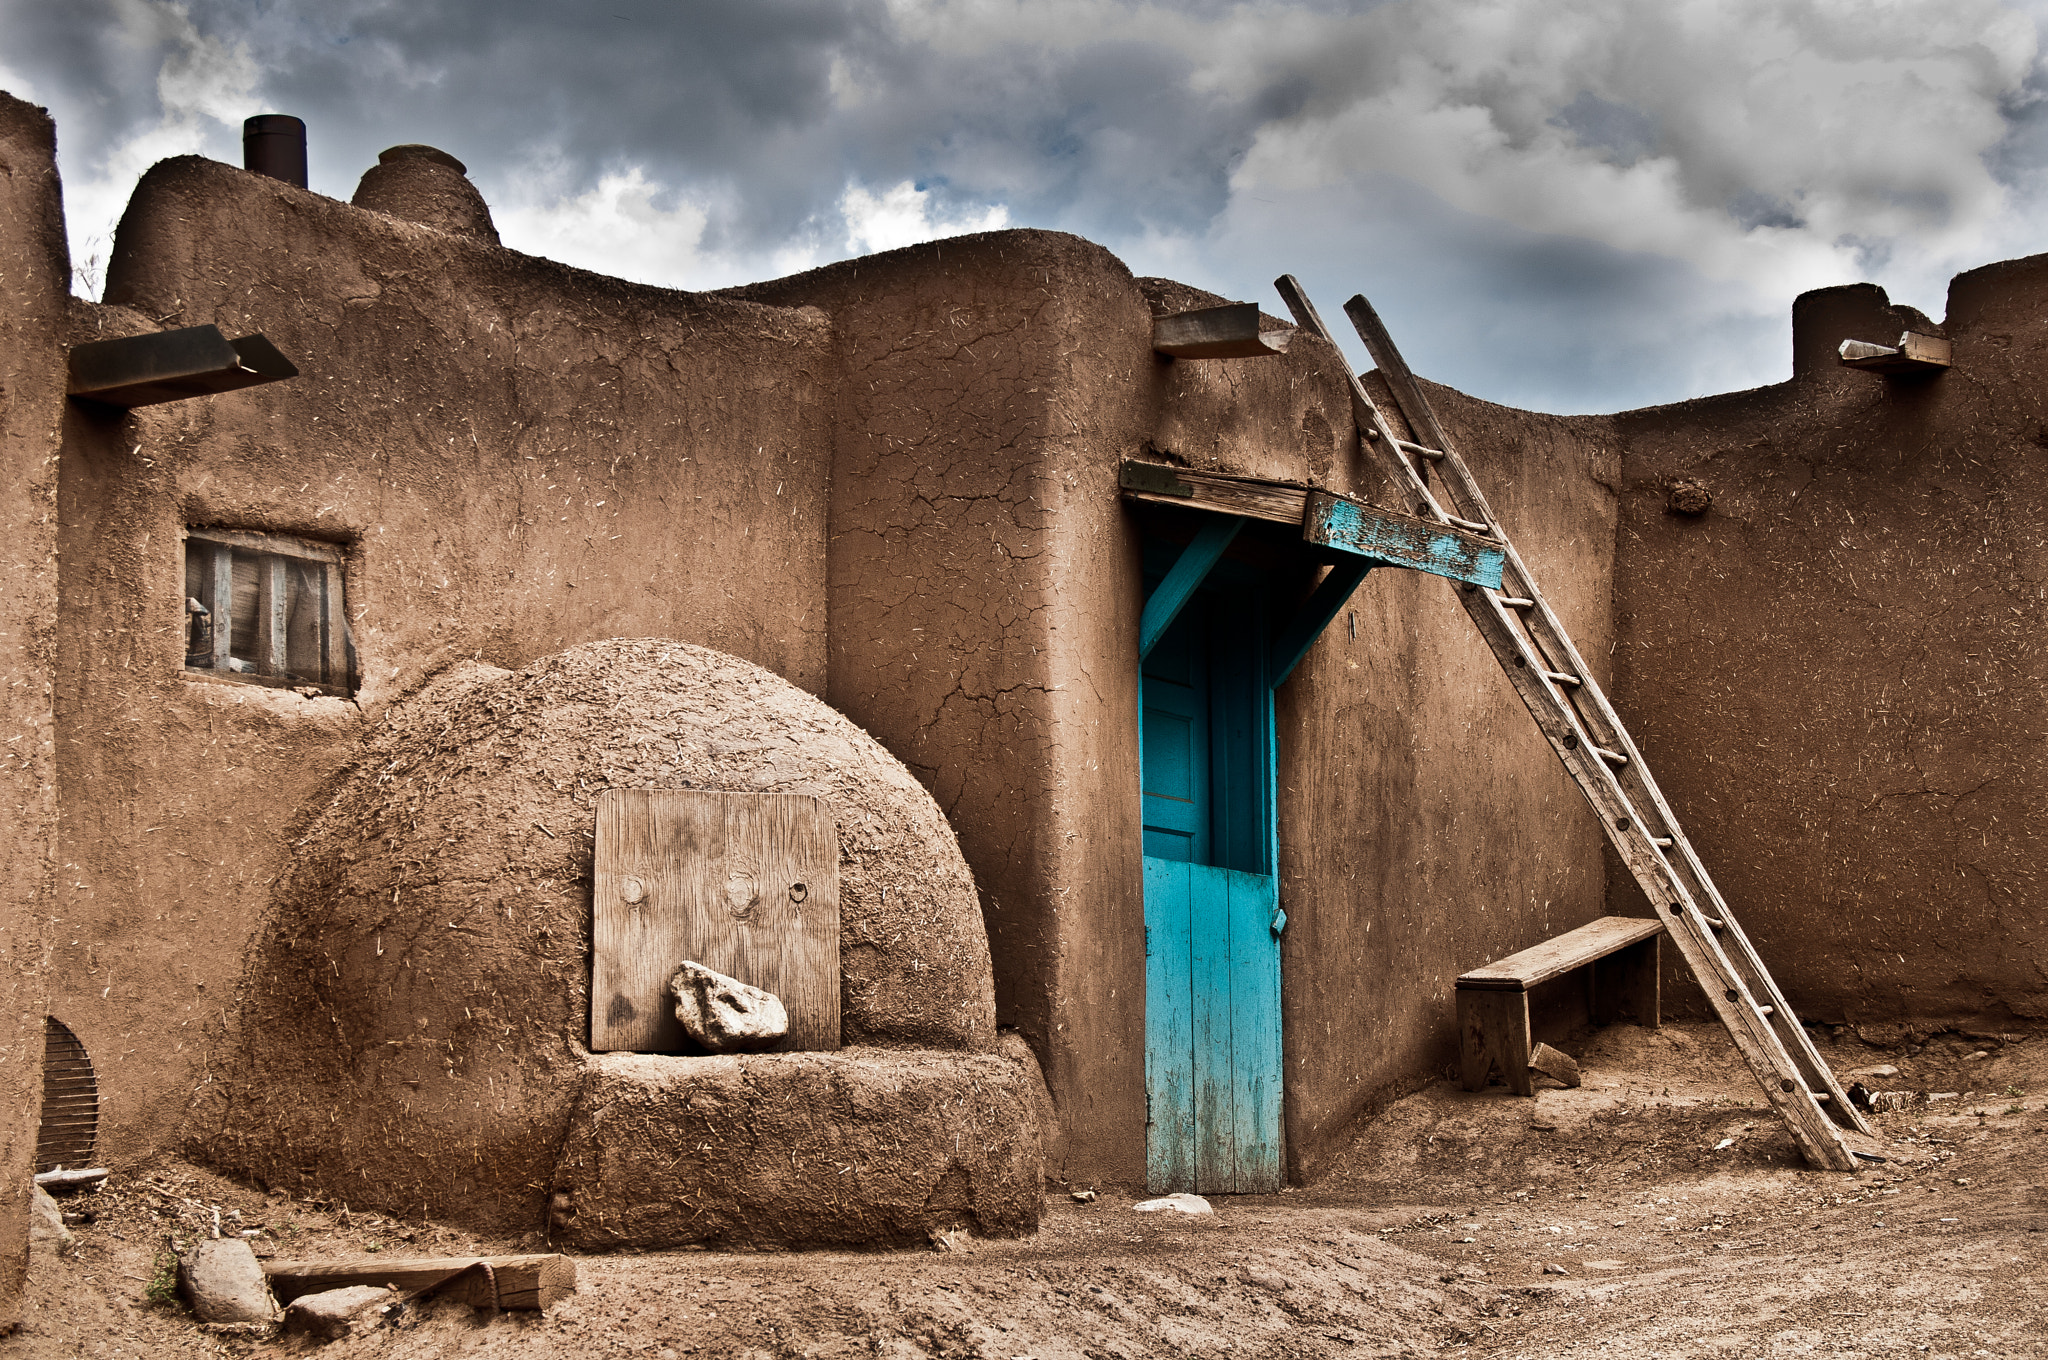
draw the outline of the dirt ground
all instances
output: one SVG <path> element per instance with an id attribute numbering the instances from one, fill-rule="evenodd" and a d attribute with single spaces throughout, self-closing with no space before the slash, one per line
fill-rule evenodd
<path id="1" fill-rule="evenodd" d="M 943 1357 L 1414 1356 L 1464 1352 L 1507 1357 L 2032 1356 L 2048 1351 L 2048 1037 L 1949 1034 L 1883 1049 L 1844 1033 L 1822 1043 L 1840 1073 L 1893 1063 L 1897 1077 L 1862 1077 L 1869 1087 L 1933 1095 L 1876 1118 L 1893 1160 L 1853 1175 L 1806 1170 L 1717 1027 L 1599 1030 L 1571 1046 L 1586 1070 L 1582 1089 L 1542 1089 L 1535 1100 L 1435 1084 L 1363 1124 L 1354 1145 L 1315 1185 L 1274 1196 L 1218 1199 L 1213 1217 L 1133 1213 L 1134 1195 L 1105 1191 L 1093 1204 L 1051 1194 L 1045 1228 L 1025 1241 L 962 1241 L 956 1249 L 887 1254 L 669 1254 L 583 1258 L 578 1292 L 546 1313 L 485 1316 L 455 1302 L 429 1302 L 323 1349 L 338 1357 L 829 1356 Z M 225 1231 L 252 1231 L 259 1253 L 293 1259 L 379 1250 L 406 1256 L 534 1249 L 256 1192 L 172 1163 L 67 1200 L 84 1253 L 76 1260 L 38 1250 L 25 1325 L 0 1356 L 73 1357 L 300 1354 L 314 1343 L 217 1335 L 197 1327 L 179 1305 L 146 1299 L 167 1233 L 210 1232 L 216 1205 Z"/>

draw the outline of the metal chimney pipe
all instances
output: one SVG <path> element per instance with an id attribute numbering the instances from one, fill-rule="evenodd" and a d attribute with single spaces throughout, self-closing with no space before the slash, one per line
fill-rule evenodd
<path id="1" fill-rule="evenodd" d="M 306 124 L 297 117 L 279 114 L 265 114 L 245 118 L 243 138 L 245 169 L 284 181 L 301 188 L 307 187 Z"/>

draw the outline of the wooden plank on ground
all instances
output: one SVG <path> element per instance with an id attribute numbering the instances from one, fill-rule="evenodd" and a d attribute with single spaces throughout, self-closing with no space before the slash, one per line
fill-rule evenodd
<path id="1" fill-rule="evenodd" d="M 1661 920 L 1610 916 L 1598 919 L 1565 934 L 1478 969 L 1467 972 L 1457 979 L 1456 988 L 1467 990 L 1525 990 L 1664 931 Z"/>
<path id="2" fill-rule="evenodd" d="M 320 1260 L 272 1260 L 263 1263 L 265 1274 L 278 1303 L 284 1304 L 305 1295 L 352 1286 L 389 1287 L 401 1293 L 413 1293 L 452 1279 L 466 1270 L 472 1273 L 442 1292 L 480 1307 L 493 1306 L 492 1283 L 476 1265 L 488 1265 L 496 1283 L 495 1305 L 504 1309 L 543 1310 L 575 1291 L 578 1272 L 574 1260 L 561 1254 L 545 1253 L 494 1257 L 392 1258 L 366 1256 Z"/>
<path id="3" fill-rule="evenodd" d="M 1494 540 L 1410 515 L 1384 510 L 1318 490 L 1309 492 L 1302 530 L 1307 541 L 1391 564 L 1499 590 L 1506 559 L 1502 546 Z"/>
<path id="4" fill-rule="evenodd" d="M 50 1191 L 61 1191 L 96 1185 L 106 1180 L 110 1173 L 106 1167 L 67 1169 L 62 1168 L 34 1174 L 34 1183 Z"/>
<path id="5" fill-rule="evenodd" d="M 1126 499 L 1188 507 L 1297 525 L 1303 522 L 1310 488 L 1128 459 L 1120 467 L 1120 486 Z"/>
<path id="6" fill-rule="evenodd" d="M 1154 318 L 1153 351 L 1176 358 L 1197 359 L 1276 356 L 1285 352 L 1295 332 L 1289 328 L 1261 332 L 1259 307 L 1253 303 L 1235 303 Z"/>
<path id="7" fill-rule="evenodd" d="M 667 987 L 676 969 L 686 958 L 777 995 L 789 1013 L 791 1031 L 778 1050 L 837 1050 L 840 1040 L 838 845 L 832 813 L 822 800 L 809 795 L 732 793 L 712 790 L 614 790 L 600 794 L 597 812 L 590 1045 L 594 1051 L 681 1052 L 688 1046 Z"/>

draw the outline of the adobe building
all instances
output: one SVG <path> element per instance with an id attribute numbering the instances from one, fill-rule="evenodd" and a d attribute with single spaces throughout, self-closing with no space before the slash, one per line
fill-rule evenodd
<path id="1" fill-rule="evenodd" d="M 1061 234 L 1017 230 L 931 243 L 718 294 L 635 286 L 505 250 L 454 159 L 414 150 L 372 169 L 352 204 L 198 157 L 163 162 L 136 187 L 98 303 L 70 298 L 52 125 L 39 109 L 0 97 L 0 458 L 5 458 L 7 715 L 5 1152 L 17 1186 L 34 1158 L 44 1016 L 61 1021 L 90 1054 L 100 1093 L 97 1159 L 119 1168 L 182 1149 L 240 1174 L 313 1190 L 434 1135 L 517 1153 L 483 1226 L 528 1224 L 592 1247 L 677 1240 L 675 1227 L 583 1215 L 576 1176 L 609 1153 L 568 1103 L 503 1096 L 483 1025 L 515 1030 L 584 1093 L 629 1091 L 643 1114 L 696 1080 L 668 1061 L 588 1052 L 596 801 L 610 787 L 827 793 L 855 726 L 916 778 L 900 822 L 926 849 L 865 872 L 855 820 L 838 807 L 843 1015 L 842 1054 L 771 1054 L 791 1091 L 844 1090 L 826 1059 L 874 1062 L 928 1128 L 1027 1129 L 846 1217 L 883 1242 L 939 1217 L 1028 1232 L 1023 1179 L 1232 1192 L 1309 1178 L 1360 1117 L 1449 1070 L 1456 976 L 1605 914 L 1651 914 L 1443 579 L 1384 567 L 1328 609 L 1333 556 L 1271 521 L 1238 531 L 1176 624 L 1140 661 L 1146 598 L 1214 522 L 1201 508 L 1130 493 L 1203 473 L 1407 510 L 1358 438 L 1343 356 L 1311 333 L 1256 357 L 1172 358 L 1155 351 L 1155 321 L 1218 302 Z M 1958 276 L 1939 327 L 1862 286 L 1806 295 L 1794 309 L 1795 375 L 1774 387 L 1615 416 L 1551 418 L 1429 387 L 1431 400 L 1802 1018 L 1864 1030 L 2031 1028 L 2048 1007 L 2037 838 L 2048 813 L 2043 642 L 2048 256 Z M 296 377 L 132 409 L 65 396 L 74 346 L 204 325 L 265 340 Z M 337 982 L 305 985 L 306 1105 L 346 1088 L 359 1133 L 329 1136 L 249 1102 L 258 1042 L 317 958 Z M 1168 864 L 1200 866 L 1245 904 L 1188 976 L 1160 972 Z M 685 701 L 688 671 L 752 693 L 744 742 L 696 721 L 630 732 L 616 715 Z M 1837 364 L 1841 340 L 1893 342 L 1903 329 L 1947 339 L 1954 367 L 1937 377 L 1887 376 Z M 922 935 L 883 932 L 885 891 L 947 876 L 954 837 L 972 886 L 935 887 Z M 1182 1163 L 1156 1107 L 1186 1108 L 1184 1074 L 1230 1066 L 1224 1107 L 1194 1110 Z M 404 971 L 445 967 L 452 933 L 490 962 L 447 975 L 431 1014 Z M 388 1208 L 412 1212 L 472 1187 L 420 1165 Z M 977 1082 L 997 1093 L 975 1114 L 946 1101 Z M 22 1241 L 19 1194 L 0 1241 Z"/>

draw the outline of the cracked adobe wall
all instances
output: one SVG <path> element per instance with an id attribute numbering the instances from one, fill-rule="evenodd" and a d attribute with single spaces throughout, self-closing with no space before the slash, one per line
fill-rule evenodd
<path id="1" fill-rule="evenodd" d="M 244 953 L 287 855 L 293 819 L 351 756 L 387 704 L 460 658 L 513 667 L 584 641 L 625 635 L 670 637 L 733 653 L 814 691 L 823 687 L 823 522 L 828 416 L 817 375 L 830 354 L 824 317 L 619 283 L 362 209 L 215 163 L 188 157 L 158 165 L 140 184 L 115 244 L 108 307 L 84 309 L 81 336 L 215 322 L 230 336 L 262 331 L 299 365 L 298 379 L 114 415 L 72 414 L 62 475 L 59 789 L 65 889 L 56 1004 L 100 1061 L 109 1159 L 128 1164 L 164 1143 L 206 1067 L 205 1040 L 240 976 Z M 187 523 L 281 530 L 345 544 L 349 613 L 364 679 L 356 702 L 184 676 L 180 528 Z"/>
<path id="2" fill-rule="evenodd" d="M 1150 352 L 1150 314 L 1217 301 L 1165 280 L 1136 280 L 1102 248 L 1065 235 L 1021 230 L 933 243 L 740 290 L 754 300 L 818 305 L 832 314 L 842 370 L 830 532 L 830 701 L 874 733 L 935 791 L 981 885 L 995 964 L 999 1022 L 1020 1027 L 1044 1062 L 1066 1141 L 1053 1160 L 1074 1181 L 1141 1182 L 1144 1152 L 1144 944 L 1136 733 L 1140 521 L 1118 499 L 1117 464 L 1135 455 L 1374 494 L 1380 489 L 1358 460 L 1340 354 L 1305 337 L 1283 358 L 1169 363 Z M 1282 946 L 1288 1137 L 1294 1173 L 1310 1168 L 1362 1107 L 1425 1082 L 1452 1061 L 1452 981 L 1460 971 L 1598 915 L 1605 872 L 1592 822 L 1443 582 L 1390 570 L 1371 577 L 1355 599 L 1356 637 L 1342 618 L 1282 690 L 1279 705 L 1282 898 L 1293 921 Z M 1510 412 L 1439 390 L 1454 428 L 1488 440 L 1481 472 L 1591 654 L 1606 656 L 1615 456 L 1605 425 Z"/>
<path id="3" fill-rule="evenodd" d="M 55 130 L 45 111 L 0 92 L 0 676 L 5 680 L 0 739 L 0 933 L 0 1187 L 0 1334 L 13 1330 L 20 1318 L 28 1245 L 28 1205 L 40 1102 L 45 1002 L 44 922 L 51 914 L 55 829 L 52 693 L 57 616 L 55 511 L 59 423 L 65 406 L 64 332 L 70 272 L 55 159 Z"/>
<path id="4" fill-rule="evenodd" d="M 1838 367 L 1831 356 L 1844 337 L 1888 342 L 1925 320 L 1867 284 L 1804 295 L 1794 307 L 1796 377 L 1776 387 L 1624 415 L 1626 486 L 1618 587 L 1619 705 L 1721 888 L 1803 1018 L 1894 1030 L 1902 1023 L 1999 1028 L 2048 1016 L 2048 935 L 2038 847 L 2048 832 L 2048 651 L 2041 640 L 2048 560 L 2041 524 L 2048 486 L 2048 255 L 1963 273 L 1951 283 L 1946 331 L 1954 346 L 1954 369 L 1931 380 L 1898 380 Z M 1666 510 L 1668 484 L 1681 476 L 1704 483 L 1714 501 L 1698 518 Z"/>
<path id="5" fill-rule="evenodd" d="M 873 733 L 929 787 L 951 821 L 980 888 L 994 966 L 999 1024 L 1021 1028 L 1046 1066 L 1068 1140 L 1120 1167 L 1143 1120 L 1143 941 L 1133 692 L 1119 661 L 1136 629 L 1136 556 L 1118 528 L 1114 458 L 1142 441 L 1134 423 L 1102 411 L 1105 392 L 1127 391 L 1150 361 L 1143 302 L 1120 263 L 1096 245 L 1057 233 L 1016 231 L 931 243 L 740 290 L 749 299 L 817 305 L 832 313 L 841 369 L 829 534 L 829 702 Z"/>

